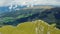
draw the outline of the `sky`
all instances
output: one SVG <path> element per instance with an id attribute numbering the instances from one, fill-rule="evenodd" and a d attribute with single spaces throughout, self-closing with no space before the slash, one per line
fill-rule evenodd
<path id="1" fill-rule="evenodd" d="M 60 0 L 0 0 L 0 6 L 4 6 L 13 5 L 17 4 L 18 5 L 59 5 L 60 4 Z"/>

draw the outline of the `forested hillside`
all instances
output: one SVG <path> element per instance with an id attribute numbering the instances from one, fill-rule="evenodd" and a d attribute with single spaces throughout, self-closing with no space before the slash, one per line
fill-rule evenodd
<path id="1" fill-rule="evenodd" d="M 0 26 L 9 25 L 17 26 L 19 23 L 27 22 L 28 20 L 28 22 L 40 19 L 41 20 L 42 20 L 50 24 L 56 23 L 58 25 L 56 25 L 59 29 L 60 27 L 60 7 L 56 7 L 48 6 L 37 6 L 33 7 L 25 8 L 18 10 L 9 12 L 5 12 L 1 14 L 0 15 Z"/>

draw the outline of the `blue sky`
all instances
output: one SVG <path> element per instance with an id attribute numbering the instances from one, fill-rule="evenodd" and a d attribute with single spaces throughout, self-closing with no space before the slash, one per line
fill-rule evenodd
<path id="1" fill-rule="evenodd" d="M 0 0 L 0 6 L 6 6 L 14 4 L 23 5 L 31 5 L 38 4 L 43 5 L 41 4 L 46 5 L 59 5 L 60 4 L 60 0 Z"/>

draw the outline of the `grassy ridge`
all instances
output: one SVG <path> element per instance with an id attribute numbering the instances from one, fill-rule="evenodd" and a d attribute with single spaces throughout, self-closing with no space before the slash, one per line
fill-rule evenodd
<path id="1" fill-rule="evenodd" d="M 60 30 L 55 27 L 55 24 L 50 25 L 45 22 L 40 20 L 36 20 L 36 21 L 29 22 L 25 22 L 18 25 L 16 26 L 18 27 L 10 26 L 11 25 L 7 26 L 7 25 L 2 27 L 1 29 L 0 27 L 0 33 L 3 34 L 60 34 Z"/>

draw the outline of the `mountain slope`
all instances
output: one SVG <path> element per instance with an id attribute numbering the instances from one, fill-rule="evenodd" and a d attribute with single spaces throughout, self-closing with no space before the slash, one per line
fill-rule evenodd
<path id="1" fill-rule="evenodd" d="M 39 20 L 37 19 L 44 20 L 46 22 L 50 23 L 48 24 L 56 23 L 58 28 L 60 28 L 60 23 L 59 25 L 60 21 L 60 7 L 56 7 L 48 6 L 36 6 L 34 7 L 24 8 L 19 10 L 8 12 L 6 12 L 2 14 L 0 14 L 0 24 L 1 22 L 0 26 L 1 24 L 4 25 L 15 25 L 15 26 L 20 23 L 30 21 Z"/>

